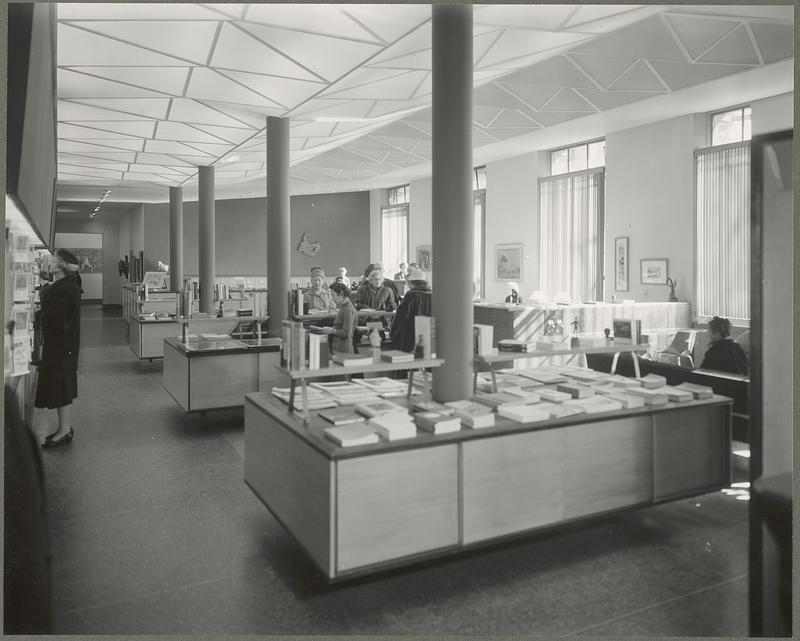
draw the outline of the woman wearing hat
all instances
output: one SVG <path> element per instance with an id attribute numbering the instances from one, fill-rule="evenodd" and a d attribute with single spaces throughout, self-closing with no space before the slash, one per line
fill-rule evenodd
<path id="1" fill-rule="evenodd" d="M 75 434 L 71 424 L 71 403 L 77 396 L 77 372 L 80 341 L 80 300 L 82 292 L 77 257 L 68 250 L 58 249 L 55 254 L 51 268 L 54 276 L 54 283 L 46 287 L 40 293 L 41 312 L 40 321 L 43 340 L 41 360 L 38 371 L 38 383 L 36 391 L 35 408 L 57 409 L 58 417 L 58 430 L 47 436 L 41 448 L 50 448 L 71 442 Z"/>
<path id="2" fill-rule="evenodd" d="M 415 345 L 415 339 L 414 320 L 416 316 L 431 316 L 431 288 L 427 282 L 425 273 L 418 269 L 412 269 L 407 275 L 407 279 L 410 289 L 406 294 L 399 306 L 391 326 L 391 337 L 393 345 L 397 350 L 412 351 Z"/>
<path id="3" fill-rule="evenodd" d="M 335 312 L 337 308 L 330 290 L 326 287 L 324 271 L 319 267 L 315 267 L 310 270 L 310 287 L 305 296 L 308 303 L 309 311 L 316 311 Z"/>

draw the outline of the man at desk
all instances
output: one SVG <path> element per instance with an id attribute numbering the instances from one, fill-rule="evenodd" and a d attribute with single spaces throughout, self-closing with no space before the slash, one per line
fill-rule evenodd
<path id="1" fill-rule="evenodd" d="M 729 338 L 731 325 L 730 320 L 715 316 L 708 323 L 707 329 L 710 343 L 700 367 L 706 369 L 728 372 L 745 376 L 749 375 L 749 360 L 740 345 Z"/>

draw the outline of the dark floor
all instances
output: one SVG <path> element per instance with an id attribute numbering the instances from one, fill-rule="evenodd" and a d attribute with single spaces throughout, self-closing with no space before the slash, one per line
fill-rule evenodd
<path id="1" fill-rule="evenodd" d="M 747 506 L 746 495 L 721 492 L 623 514 L 509 544 L 330 587 L 243 482 L 243 421 L 241 411 L 211 412 L 205 416 L 184 414 L 162 388 L 162 363 L 137 362 L 127 345 L 127 325 L 118 317 L 104 316 L 99 307 L 86 307 L 84 313 L 78 400 L 75 405 L 75 441 L 67 447 L 44 451 L 52 536 L 55 624 L 56 634 L 261 634 L 436 635 L 747 636 Z M 34 428 L 40 436 L 54 429 L 56 413 L 37 409 Z M 735 480 L 745 480 L 746 459 L 734 456 Z"/>

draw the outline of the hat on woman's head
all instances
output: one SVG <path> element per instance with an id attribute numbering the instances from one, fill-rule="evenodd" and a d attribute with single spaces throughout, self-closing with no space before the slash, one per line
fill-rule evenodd
<path id="1" fill-rule="evenodd" d="M 324 278 L 325 274 L 324 270 L 320 267 L 312 267 L 310 271 L 310 275 L 313 277 L 314 276 L 320 276 Z"/>
<path id="2" fill-rule="evenodd" d="M 426 281 L 426 276 L 424 272 L 418 269 L 413 269 L 409 271 L 406 277 L 408 281 Z"/>
<path id="3" fill-rule="evenodd" d="M 62 260 L 63 262 L 72 267 L 69 271 L 77 271 L 79 264 L 79 260 L 73 253 L 66 249 L 61 248 L 56 251 L 56 256 Z"/>

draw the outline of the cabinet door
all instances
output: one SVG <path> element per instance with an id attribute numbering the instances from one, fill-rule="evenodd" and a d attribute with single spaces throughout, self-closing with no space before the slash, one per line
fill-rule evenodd
<path id="1" fill-rule="evenodd" d="M 564 434 L 561 428 L 463 442 L 462 446 L 463 512 L 463 540 L 465 544 L 510 534 L 561 521 L 564 513 L 562 468 L 564 452 Z"/>
<path id="2" fill-rule="evenodd" d="M 458 446 L 454 444 L 337 461 L 336 489 L 337 505 L 336 521 L 337 525 L 337 571 L 342 572 L 458 544 Z"/>

